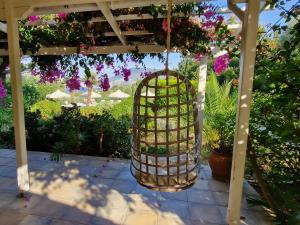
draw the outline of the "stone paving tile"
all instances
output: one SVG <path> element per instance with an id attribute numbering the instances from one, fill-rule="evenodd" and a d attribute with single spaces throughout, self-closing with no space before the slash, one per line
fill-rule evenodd
<path id="1" fill-rule="evenodd" d="M 172 213 L 167 213 L 168 212 L 164 213 L 160 213 L 158 217 L 158 220 L 157 225 L 192 225 L 192 222 L 190 220 L 181 218 L 177 215 Z"/>
<path id="2" fill-rule="evenodd" d="M 216 181 L 211 179 L 211 172 L 208 166 L 201 166 L 199 179 L 190 189 L 174 193 L 160 192 L 147 189 L 137 184 L 129 169 L 129 161 L 123 160 L 114 160 L 101 157 L 96 157 L 65 155 L 61 162 L 53 162 L 46 158 L 50 155 L 38 152 L 29 152 L 29 160 L 31 187 L 31 197 L 26 199 L 16 199 L 15 194 L 17 190 L 15 165 L 9 165 L 15 163 L 15 151 L 0 150 L 0 225 L 19 225 L 22 220 L 24 224 L 55 225 L 124 225 L 128 224 L 141 225 L 182 225 L 221 225 L 226 224 L 226 209 L 229 188 L 229 184 Z M 243 225 L 252 225 L 256 224 L 263 225 L 270 225 L 265 220 L 261 210 L 250 210 L 244 197 L 243 202 L 242 216 L 245 218 L 241 221 Z"/>
<path id="3" fill-rule="evenodd" d="M 161 195 L 163 199 L 170 199 L 175 200 L 186 201 L 188 200 L 187 195 L 187 191 L 185 190 L 177 192 L 161 192 Z"/>
<path id="4" fill-rule="evenodd" d="M 204 191 L 193 189 L 189 189 L 191 190 L 187 190 L 188 201 L 191 202 L 199 203 L 204 204 L 214 205 L 216 202 L 211 191 Z"/>
<path id="5" fill-rule="evenodd" d="M 16 178 L 12 177 L 14 178 L 8 177 L 1 177 L 0 180 L 0 191 L 3 192 L 13 192 L 14 194 L 17 193 L 18 188 L 17 187 L 17 183 Z"/>
<path id="6" fill-rule="evenodd" d="M 171 200 L 164 200 L 159 202 L 160 206 L 159 210 L 164 214 L 164 212 L 174 214 L 181 218 L 189 218 L 189 216 L 188 203 L 183 201 Z"/>
<path id="7" fill-rule="evenodd" d="M 16 166 L 16 160 L 12 158 L 2 157 L 0 156 L 1 157 L 0 160 L 0 166 Z"/>
<path id="8" fill-rule="evenodd" d="M 229 184 L 227 183 L 222 182 L 214 180 L 209 180 L 208 182 L 208 186 L 211 191 L 229 192 Z"/>
<path id="9" fill-rule="evenodd" d="M 215 206 L 205 205 L 197 203 L 189 203 L 189 209 L 190 219 L 195 221 L 199 221 L 202 223 L 217 223 L 222 224 L 223 222 L 219 209 Z"/>
<path id="10" fill-rule="evenodd" d="M 204 180 L 198 179 L 196 183 L 193 185 L 191 189 L 206 190 L 210 190 L 209 185 L 209 184 L 208 180 Z"/>
<path id="11" fill-rule="evenodd" d="M 155 225 L 157 224 L 158 214 L 150 211 L 151 212 L 141 212 L 135 213 L 137 212 L 130 213 L 127 215 L 123 224 L 124 225 Z"/>
<path id="12" fill-rule="evenodd" d="M 160 208 L 160 204 L 159 200 L 155 197 L 149 196 L 145 196 L 138 194 L 130 194 L 126 195 L 127 202 L 129 209 L 130 212 L 148 211 L 152 211 L 152 212 L 156 211 Z"/>
<path id="13" fill-rule="evenodd" d="M 122 224 L 124 220 L 127 213 L 127 212 L 128 211 L 124 210 L 109 208 L 99 208 L 96 213 L 96 215 L 91 218 L 90 223 L 92 225 L 115 225 Z"/>
<path id="14" fill-rule="evenodd" d="M 151 190 L 144 187 L 138 184 L 136 187 L 136 188 L 133 192 L 133 193 L 138 194 L 145 196 L 149 196 L 157 198 L 160 198 L 161 196 L 161 192 L 155 190 Z"/>
<path id="15" fill-rule="evenodd" d="M 113 184 L 111 188 L 121 193 L 129 194 L 133 192 L 136 188 L 137 185 L 136 182 L 129 180 L 116 180 Z"/>
<path id="16" fill-rule="evenodd" d="M 2 212 L 4 213 L 0 213 L 0 225 L 19 225 L 22 220 L 27 216 L 24 214 L 13 212 Z"/>
<path id="17" fill-rule="evenodd" d="M 6 177 L 10 177 L 15 178 L 16 176 L 16 167 L 14 166 L 0 166 L 0 178 L 1 176 Z"/>
<path id="18" fill-rule="evenodd" d="M 65 220 L 73 222 L 78 222 L 80 223 L 89 225 L 89 223 L 91 220 L 93 216 L 93 215 L 83 212 L 82 211 L 77 209 L 76 207 L 71 207 L 73 208 L 68 208 L 63 214 L 62 219 Z"/>
<path id="19" fill-rule="evenodd" d="M 121 170 L 115 169 L 111 169 L 101 168 L 100 172 L 97 175 L 102 178 L 108 178 L 113 179 L 117 177 L 121 172 Z"/>
<path id="20" fill-rule="evenodd" d="M 60 220 L 52 220 L 52 223 L 49 225 L 84 225 L 81 223 L 72 221 Z"/>
<path id="21" fill-rule="evenodd" d="M 50 225 L 52 221 L 52 220 L 46 217 L 43 217 L 31 215 L 27 215 L 20 223 L 19 225 Z"/>
<path id="22" fill-rule="evenodd" d="M 116 180 L 129 180 L 136 183 L 135 179 L 132 175 L 129 169 L 127 169 L 120 172 L 120 173 L 116 178 Z"/>
<path id="23" fill-rule="evenodd" d="M 14 193 L 0 193 L 0 208 L 6 208 L 8 204 L 9 205 L 12 204 L 16 199 L 16 194 Z"/>

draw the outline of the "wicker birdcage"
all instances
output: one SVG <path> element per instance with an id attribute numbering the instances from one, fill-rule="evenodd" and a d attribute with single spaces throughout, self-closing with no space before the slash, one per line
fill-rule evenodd
<path id="1" fill-rule="evenodd" d="M 138 182 L 145 187 L 162 191 L 178 191 L 192 186 L 196 180 L 198 174 L 199 140 L 198 141 L 199 131 L 197 101 L 195 92 L 190 82 L 184 77 L 176 72 L 163 70 L 165 71 L 156 72 L 145 78 L 139 85 L 134 96 L 133 119 L 132 154 L 131 172 Z"/>

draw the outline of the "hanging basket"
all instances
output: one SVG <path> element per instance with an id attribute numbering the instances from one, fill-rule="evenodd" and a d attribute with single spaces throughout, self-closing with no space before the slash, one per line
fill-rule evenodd
<path id="1" fill-rule="evenodd" d="M 176 72 L 168 71 L 168 76 L 165 71 L 160 71 L 152 74 L 144 79 L 137 88 L 134 99 L 133 118 L 132 153 L 131 171 L 133 175 L 140 184 L 148 188 L 163 191 L 177 191 L 188 188 L 194 184 L 198 175 L 199 139 L 199 127 L 197 103 L 195 92 L 190 82 L 184 77 Z"/>

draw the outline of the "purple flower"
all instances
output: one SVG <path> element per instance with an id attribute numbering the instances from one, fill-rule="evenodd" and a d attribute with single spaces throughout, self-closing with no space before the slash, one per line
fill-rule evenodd
<path id="1" fill-rule="evenodd" d="M 216 18 L 217 22 L 222 23 L 224 21 L 224 17 L 220 15 L 219 14 Z"/>
<path id="2" fill-rule="evenodd" d="M 67 14 L 62 12 L 63 13 L 58 13 L 57 16 L 60 21 L 66 21 L 67 18 Z"/>
<path id="3" fill-rule="evenodd" d="M 66 85 L 71 91 L 74 90 L 80 90 L 80 83 L 79 76 L 78 76 L 74 75 L 76 76 L 70 78 L 66 81 Z"/>
<path id="4" fill-rule="evenodd" d="M 97 63 L 96 65 L 96 69 L 97 73 L 100 73 L 104 68 L 104 64 L 100 63 Z"/>
<path id="5" fill-rule="evenodd" d="M 0 80 L 0 100 L 5 98 L 7 94 L 7 92 L 1 79 Z"/>
<path id="6" fill-rule="evenodd" d="M 231 59 L 230 59 L 228 54 L 223 54 L 225 55 L 222 55 L 216 58 L 215 62 L 214 63 L 214 71 L 215 71 L 217 75 L 219 75 L 226 70 L 229 63 L 230 63 Z"/>
<path id="7" fill-rule="evenodd" d="M 34 15 L 30 15 L 32 16 L 28 16 L 28 21 L 31 22 L 35 22 L 41 19 L 39 18 L 41 17 Z"/>
<path id="8" fill-rule="evenodd" d="M 149 71 L 145 71 L 143 72 L 139 75 L 143 78 L 150 76 L 152 73 Z"/>
<path id="9" fill-rule="evenodd" d="M 213 16 L 215 15 L 215 12 L 211 10 L 208 10 L 203 14 L 206 19 L 208 20 Z"/>
<path id="10" fill-rule="evenodd" d="M 84 83 L 86 86 L 87 87 L 89 88 L 92 87 L 93 84 L 91 80 L 86 80 Z"/>
<path id="11" fill-rule="evenodd" d="M 99 85 L 102 90 L 104 91 L 108 91 L 110 87 L 109 79 L 107 74 L 104 74 L 100 79 L 100 85 Z"/>
<path id="12" fill-rule="evenodd" d="M 119 76 L 120 74 L 120 70 L 118 69 L 114 69 L 114 72 L 115 76 Z"/>
<path id="13" fill-rule="evenodd" d="M 204 21 L 201 25 L 201 27 L 207 29 L 215 27 L 216 24 L 217 23 L 211 20 L 206 20 L 208 21 Z"/>
<path id="14" fill-rule="evenodd" d="M 200 63 L 204 56 L 200 53 L 198 53 L 194 55 L 194 60 L 195 60 Z"/>
<path id="15" fill-rule="evenodd" d="M 123 66 L 121 70 L 125 81 L 128 81 L 131 74 L 131 70 L 124 67 Z"/>
<path id="16" fill-rule="evenodd" d="M 61 70 L 59 65 L 56 62 L 54 65 L 50 66 L 44 70 L 40 70 L 39 68 L 33 68 L 32 71 L 32 75 L 35 76 L 39 76 L 40 80 L 38 81 L 41 83 L 51 83 L 55 82 L 61 78 L 64 77 L 64 71 Z"/>

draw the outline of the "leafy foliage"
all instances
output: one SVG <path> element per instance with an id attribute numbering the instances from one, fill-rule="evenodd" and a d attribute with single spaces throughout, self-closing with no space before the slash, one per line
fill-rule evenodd
<path id="1" fill-rule="evenodd" d="M 215 150 L 221 152 L 231 152 L 233 149 L 234 131 L 236 106 L 237 102 L 237 91 L 233 87 L 231 82 L 226 82 L 221 85 L 218 81 L 216 75 L 212 73 L 209 78 L 207 82 L 206 91 L 206 95 L 204 113 L 204 133 L 205 137 L 204 142 L 207 147 L 211 150 Z"/>

